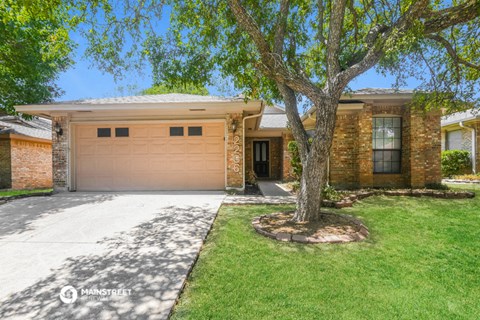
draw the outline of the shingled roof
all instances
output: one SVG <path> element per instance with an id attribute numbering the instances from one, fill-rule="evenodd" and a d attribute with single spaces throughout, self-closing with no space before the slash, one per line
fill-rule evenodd
<path id="1" fill-rule="evenodd" d="M 17 116 L 5 115 L 0 115 L 0 134 L 15 134 L 22 135 L 30 137 L 42 139 L 51 140 L 52 135 L 51 130 L 51 121 L 41 118 L 34 118 L 31 120 L 25 120 Z"/>

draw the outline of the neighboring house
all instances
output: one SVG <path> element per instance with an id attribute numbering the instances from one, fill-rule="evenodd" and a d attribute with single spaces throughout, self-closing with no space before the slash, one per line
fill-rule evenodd
<path id="1" fill-rule="evenodd" d="M 55 134 L 53 149 L 54 185 L 57 190 L 206 190 L 239 189 L 244 187 L 246 173 L 253 170 L 259 179 L 289 180 L 293 177 L 287 143 L 292 140 L 284 110 L 277 106 L 265 106 L 262 101 L 245 101 L 241 98 L 227 98 L 178 94 L 159 95 L 87 100 L 40 105 L 18 106 L 17 111 L 51 118 L 59 134 Z M 411 99 L 412 93 L 364 92 L 343 97 L 339 106 L 336 129 L 330 164 L 330 181 L 334 186 L 354 188 L 360 187 L 405 186 L 423 187 L 427 184 L 440 182 L 440 113 L 434 112 L 424 115 L 411 111 L 405 104 Z M 309 113 L 302 117 L 307 128 L 313 124 L 314 115 Z"/>
<path id="2" fill-rule="evenodd" d="M 27 121 L 15 116 L 0 114 L 0 189 L 25 189 L 48 188 L 52 187 L 52 142 L 51 121 L 45 119 L 37 118 Z"/>
<path id="3" fill-rule="evenodd" d="M 480 172 L 480 151 L 479 147 L 480 143 L 480 115 L 479 111 L 470 110 L 456 113 L 442 117 L 441 123 L 442 143 L 442 150 L 464 150 L 469 152 L 471 157 L 472 165 L 471 171 L 474 173 Z"/>

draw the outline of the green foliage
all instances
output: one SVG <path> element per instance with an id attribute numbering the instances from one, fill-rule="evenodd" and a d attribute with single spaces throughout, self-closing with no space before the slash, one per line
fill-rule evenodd
<path id="1" fill-rule="evenodd" d="M 303 166 L 302 165 L 298 148 L 298 145 L 296 141 L 290 141 L 287 146 L 289 153 L 290 151 L 291 159 L 291 164 L 295 180 L 300 181 L 300 179 L 302 175 Z"/>
<path id="2" fill-rule="evenodd" d="M 323 199 L 335 201 L 338 201 L 342 199 L 342 196 L 333 186 L 327 185 L 322 189 L 322 193 Z"/>
<path id="3" fill-rule="evenodd" d="M 190 94 L 197 95 L 201 95 L 205 96 L 209 94 L 208 89 L 203 86 L 199 87 L 192 84 L 189 84 L 177 86 L 169 86 L 166 84 L 159 84 L 147 89 L 146 89 L 141 92 L 142 95 L 153 95 L 160 94 L 175 93 Z"/>
<path id="4" fill-rule="evenodd" d="M 441 165 L 442 175 L 445 177 L 451 177 L 452 175 L 466 173 L 469 169 L 471 165 L 470 155 L 468 151 L 460 150 L 447 150 L 442 152 L 441 157 Z"/>
<path id="5" fill-rule="evenodd" d="M 46 2 L 37 0 L 29 1 L 23 1 L 3 0 L 0 5 L 0 108 L 11 114 L 15 113 L 13 105 L 45 102 L 59 96 L 61 93 L 55 82 L 60 72 L 64 71 L 72 62 L 68 56 L 74 46 L 69 37 L 68 32 L 66 9 L 58 1 Z"/>

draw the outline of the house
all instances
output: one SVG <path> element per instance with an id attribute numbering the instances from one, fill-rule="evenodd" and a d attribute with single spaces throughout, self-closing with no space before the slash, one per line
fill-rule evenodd
<path id="1" fill-rule="evenodd" d="M 467 150 L 470 154 L 472 165 L 471 172 L 476 173 L 480 172 L 480 150 L 478 146 L 480 145 L 480 114 L 478 110 L 471 109 L 463 112 L 459 112 L 444 116 L 441 121 L 442 150 Z"/>
<path id="2" fill-rule="evenodd" d="M 257 100 L 245 102 L 243 98 L 228 98 L 179 94 L 157 95 L 84 100 L 40 105 L 18 106 L 16 111 L 50 118 L 56 131 L 53 146 L 53 177 L 55 189 L 72 191 L 109 190 L 203 190 L 244 189 L 246 174 L 254 170 L 259 179 L 293 179 L 288 144 L 293 138 L 288 128 L 285 111 L 279 106 L 268 106 Z M 406 105 L 412 96 L 411 92 L 363 92 L 344 96 L 339 106 L 329 176 L 331 184 L 344 188 L 392 186 L 407 186 L 422 187 L 427 184 L 440 182 L 440 114 L 432 111 L 426 115 L 413 111 Z M 312 110 L 302 118 L 307 129 L 313 125 L 315 116 Z"/>
<path id="3" fill-rule="evenodd" d="M 0 114 L 0 189 L 27 189 L 48 188 L 52 187 L 52 143 L 51 122 L 45 119 L 37 118 L 27 121 L 19 117 L 4 114 Z"/>

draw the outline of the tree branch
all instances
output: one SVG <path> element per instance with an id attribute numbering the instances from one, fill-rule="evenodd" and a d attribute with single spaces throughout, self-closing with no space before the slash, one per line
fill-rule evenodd
<path id="1" fill-rule="evenodd" d="M 280 12 L 278 18 L 277 27 L 274 38 L 274 48 L 273 52 L 281 57 L 283 53 L 284 43 L 288 17 L 290 2 L 289 0 L 282 0 L 280 6 Z"/>
<path id="2" fill-rule="evenodd" d="M 477 65 L 470 62 L 458 56 L 457 52 L 456 51 L 450 43 L 446 39 L 439 35 L 435 34 L 431 34 L 426 36 L 427 38 L 435 41 L 443 45 L 445 48 L 447 52 L 455 63 L 464 65 L 473 69 L 480 71 L 480 65 Z"/>
<path id="3" fill-rule="evenodd" d="M 334 81 L 337 75 L 340 71 L 339 54 L 345 13 L 346 3 L 347 0 L 335 0 L 333 4 L 335 10 L 332 10 L 329 26 L 328 38 L 327 55 L 327 79 L 330 81 Z"/>
<path id="4" fill-rule="evenodd" d="M 325 8 L 323 0 L 319 0 L 317 1 L 318 15 L 318 22 L 317 39 L 320 43 L 324 45 L 326 44 L 326 40 L 323 34 L 324 30 L 323 31 L 324 18 Z"/>
<path id="5" fill-rule="evenodd" d="M 318 99 L 322 94 L 312 81 L 298 73 L 292 74 L 285 65 L 280 57 L 272 52 L 269 45 L 255 20 L 242 5 L 239 0 L 229 0 L 229 6 L 240 28 L 247 32 L 252 39 L 260 55 L 262 65 L 258 66 L 263 73 L 276 81 L 286 85 L 295 91 L 303 93 L 312 100 Z"/>
<path id="6" fill-rule="evenodd" d="M 306 159 L 305 157 L 309 151 L 308 136 L 305 130 L 301 119 L 298 112 L 296 96 L 294 90 L 285 85 L 281 83 L 277 82 L 277 86 L 284 100 L 285 104 L 285 109 L 288 121 L 289 121 L 293 136 L 297 142 L 299 149 L 299 153 L 302 158 L 302 163 L 305 163 Z"/>
<path id="7" fill-rule="evenodd" d="M 431 11 L 425 12 L 426 18 L 424 23 L 424 34 L 430 34 L 439 32 L 451 26 L 467 22 L 474 19 L 480 15 L 480 1 L 476 0 L 471 0 L 459 5 L 434 12 Z"/>
<path id="8" fill-rule="evenodd" d="M 420 0 L 415 2 L 410 7 L 391 27 L 379 26 L 374 28 L 366 40 L 369 48 L 363 59 L 337 75 L 339 83 L 345 86 L 354 78 L 371 68 L 377 63 L 383 55 L 384 46 L 387 42 L 392 41 L 401 36 L 412 26 L 414 21 L 420 18 L 426 9 L 429 3 L 429 0 Z"/>

